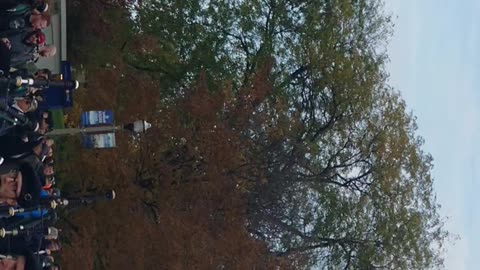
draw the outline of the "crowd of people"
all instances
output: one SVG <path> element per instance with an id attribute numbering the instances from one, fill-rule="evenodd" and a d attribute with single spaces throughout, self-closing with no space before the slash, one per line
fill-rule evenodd
<path id="1" fill-rule="evenodd" d="M 0 85 L 0 236 L 0 270 L 45 269 L 60 269 L 55 262 L 55 254 L 62 248 L 58 239 L 58 230 L 53 226 L 57 216 L 54 210 L 69 201 L 60 197 L 60 192 L 55 186 L 54 155 L 53 157 L 54 141 L 47 135 L 52 126 L 50 112 L 40 110 L 39 104 L 43 103 L 42 87 L 36 87 L 31 81 L 38 80 L 48 81 L 52 77 L 50 70 L 37 67 L 36 62 L 41 57 L 50 57 L 56 53 L 56 46 L 46 43 L 47 39 L 43 31 L 51 24 L 48 4 L 43 0 L 0 0 L 0 79 L 5 79 Z M 14 80 L 19 77 L 23 80 Z"/>

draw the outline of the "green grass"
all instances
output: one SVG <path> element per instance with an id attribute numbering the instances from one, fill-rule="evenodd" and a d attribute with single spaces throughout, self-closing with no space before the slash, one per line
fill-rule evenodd
<path id="1" fill-rule="evenodd" d="M 52 116 L 53 124 L 53 128 L 56 129 L 61 129 L 65 128 L 64 118 L 64 114 L 63 109 L 50 109 L 51 114 Z"/>

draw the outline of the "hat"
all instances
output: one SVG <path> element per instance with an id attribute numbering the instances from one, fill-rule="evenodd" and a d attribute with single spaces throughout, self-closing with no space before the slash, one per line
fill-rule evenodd
<path id="1" fill-rule="evenodd" d="M 19 169 L 22 174 L 22 188 L 20 193 L 20 197 L 17 200 L 18 204 L 24 207 L 28 207 L 37 205 L 39 200 L 42 187 L 37 175 L 32 167 L 27 163 L 23 163 Z"/>
<path id="2" fill-rule="evenodd" d="M 49 5 L 48 7 L 48 3 L 47 3 L 43 1 L 43 2 L 39 4 L 36 8 L 40 13 L 44 13 L 48 11 Z"/>

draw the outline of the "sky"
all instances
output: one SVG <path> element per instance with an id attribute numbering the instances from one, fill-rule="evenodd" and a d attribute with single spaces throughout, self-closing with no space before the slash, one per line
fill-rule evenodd
<path id="1" fill-rule="evenodd" d="M 446 229 L 459 236 L 459 240 L 449 242 L 445 265 L 447 270 L 480 270 L 480 233 L 476 233 L 480 227 L 480 205 L 480 121 L 480 17 L 477 13 L 480 9 L 480 0 L 386 0 L 385 10 L 394 16 L 395 28 L 388 47 L 390 59 L 387 69 L 390 74 L 390 85 L 400 91 L 410 110 L 417 116 L 418 132 L 425 140 L 424 149 L 432 154 L 434 161 L 433 173 L 438 202 L 442 205 L 440 212 L 447 220 Z"/>

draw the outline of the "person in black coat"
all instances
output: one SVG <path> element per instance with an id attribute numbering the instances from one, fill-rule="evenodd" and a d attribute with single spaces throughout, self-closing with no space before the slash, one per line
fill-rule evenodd
<path id="1" fill-rule="evenodd" d="M 15 162 L 7 160 L 3 156 L 0 160 L 1 161 L 0 168 L 0 205 L 17 205 L 17 200 L 20 196 L 23 183 L 23 177 L 19 170 L 20 166 Z"/>
<path id="2" fill-rule="evenodd" d="M 0 236 L 0 269 L 41 269 L 41 264 L 40 257 L 33 253 L 41 246 L 45 227 L 43 220 L 24 220 L 15 217 L 11 218 L 0 218 L 0 229 L 8 231 L 19 228 L 20 224 L 24 230 L 21 234 L 15 236 L 9 235 Z M 36 194 L 40 195 L 40 187 L 36 186 L 33 171 L 27 164 L 23 164 L 0 157 L 0 201 L 3 212 L 9 207 L 18 203 L 23 207 L 28 207 L 39 204 Z M 47 225 L 50 219 L 46 215 L 45 220 Z M 52 216 L 53 220 L 57 216 Z"/>
<path id="3" fill-rule="evenodd" d="M 30 162 L 25 158 L 18 160 L 8 160 L 2 157 L 0 160 L 2 163 L 0 166 L 0 206 L 19 205 L 23 207 L 29 207 L 37 204 L 41 196 L 42 186 L 36 171 Z"/>
<path id="4" fill-rule="evenodd" d="M 0 16 L 0 38 L 8 38 L 9 36 L 24 32 L 28 32 L 36 30 L 43 29 L 47 28 L 50 24 L 51 19 L 49 14 L 45 13 L 38 14 L 34 14 L 30 12 L 26 12 L 22 14 L 8 14 Z"/>
<path id="5" fill-rule="evenodd" d="M 17 68 L 29 62 L 33 62 L 37 58 L 38 46 L 44 45 L 46 39 L 44 34 L 40 30 L 37 30 L 27 33 L 24 32 L 12 35 L 7 38 L 3 38 L 2 40 L 10 44 L 10 64 L 12 68 Z"/>
<path id="6" fill-rule="evenodd" d="M 1 156 L 8 160 L 19 160 L 24 158 L 30 155 L 38 154 L 41 150 L 43 142 L 45 138 L 40 134 L 33 132 L 26 132 L 22 134 L 8 134 L 0 137 L 0 156 Z"/>

